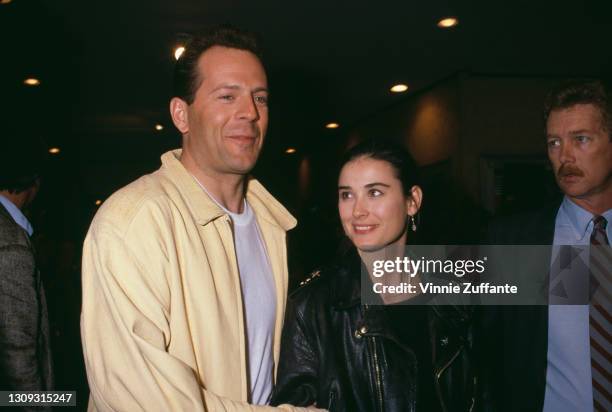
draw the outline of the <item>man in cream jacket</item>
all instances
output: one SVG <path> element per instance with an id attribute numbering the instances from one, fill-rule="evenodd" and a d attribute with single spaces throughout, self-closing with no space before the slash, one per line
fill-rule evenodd
<path id="1" fill-rule="evenodd" d="M 268 123 L 267 80 L 254 37 L 231 27 L 218 27 L 191 38 L 175 69 L 175 92 L 169 106 L 173 122 L 183 136 L 182 149 L 163 154 L 161 169 L 141 178 L 111 196 L 98 211 L 85 241 L 83 256 L 83 281 L 82 340 L 91 395 L 89 411 L 243 411 L 276 410 L 266 405 L 271 393 L 278 354 L 287 288 L 286 231 L 297 225 L 295 219 L 255 180 L 247 178 L 261 150 Z M 299 410 L 286 404 L 282 409 Z"/>

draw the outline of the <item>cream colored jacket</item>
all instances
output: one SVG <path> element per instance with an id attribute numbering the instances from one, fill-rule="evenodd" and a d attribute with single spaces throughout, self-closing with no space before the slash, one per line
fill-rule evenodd
<path id="1" fill-rule="evenodd" d="M 82 341 L 91 396 L 89 411 L 262 411 L 276 408 L 248 405 L 247 345 L 239 276 L 229 218 L 203 191 L 179 161 L 181 150 L 163 154 L 161 169 L 139 179 L 117 192 L 105 202 L 93 220 L 84 244 L 82 273 L 83 301 L 81 320 Z M 296 219 L 255 180 L 248 182 L 247 199 L 255 214 L 269 257 L 275 280 L 277 307 L 274 341 L 274 360 L 278 361 L 282 324 L 287 292 L 286 231 L 296 226 Z"/>

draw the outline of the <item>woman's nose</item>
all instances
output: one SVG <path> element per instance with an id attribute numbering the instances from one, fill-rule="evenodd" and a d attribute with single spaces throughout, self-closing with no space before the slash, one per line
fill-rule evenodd
<path id="1" fill-rule="evenodd" d="M 362 217 L 367 215 L 368 213 L 366 206 L 363 201 L 358 198 L 355 203 L 353 209 L 353 217 L 357 218 Z"/>

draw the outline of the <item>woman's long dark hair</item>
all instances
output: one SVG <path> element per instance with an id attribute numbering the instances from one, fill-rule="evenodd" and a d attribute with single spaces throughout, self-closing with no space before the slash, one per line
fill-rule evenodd
<path id="1" fill-rule="evenodd" d="M 390 141 L 375 139 L 371 139 L 362 142 L 351 148 L 345 153 L 341 160 L 338 170 L 338 176 L 342 168 L 349 162 L 361 157 L 365 157 L 388 162 L 392 166 L 397 178 L 401 181 L 402 188 L 405 196 L 410 196 L 411 188 L 415 185 L 420 184 L 418 167 L 409 152 L 400 145 Z"/>

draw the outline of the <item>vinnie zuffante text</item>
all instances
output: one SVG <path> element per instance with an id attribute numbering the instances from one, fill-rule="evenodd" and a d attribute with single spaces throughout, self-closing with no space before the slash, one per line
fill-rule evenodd
<path id="1" fill-rule="evenodd" d="M 413 278 L 418 274 L 423 275 L 434 275 L 451 274 L 460 279 L 467 274 L 481 274 L 485 272 L 487 257 L 478 260 L 428 259 L 422 257 L 418 259 L 412 259 L 408 257 L 398 257 L 393 260 L 373 260 L 371 273 L 374 277 L 379 278 L 387 274 L 405 274 Z M 415 284 L 404 282 L 393 284 L 384 284 L 379 282 L 373 284 L 373 291 L 378 294 L 384 293 L 397 294 L 490 294 L 517 294 L 518 286 L 506 284 L 493 286 L 489 283 L 482 283 L 464 282 L 460 284 L 453 282 L 443 285 L 426 282 L 419 282 Z"/>

